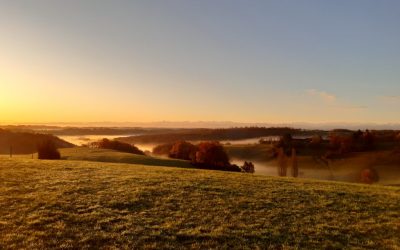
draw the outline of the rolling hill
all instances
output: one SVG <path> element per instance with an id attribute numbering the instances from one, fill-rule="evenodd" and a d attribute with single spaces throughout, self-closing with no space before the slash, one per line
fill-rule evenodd
<path id="1" fill-rule="evenodd" d="M 322 249 L 362 248 L 377 249 L 399 249 L 400 187 L 373 186 L 286 178 L 269 177 L 247 174 L 180 168 L 94 162 L 74 160 L 44 161 L 19 158 L 10 159 L 2 156 L 0 160 L 0 249 L 83 249 L 136 249 L 184 248 L 199 249 L 217 248 L 224 249 Z"/>

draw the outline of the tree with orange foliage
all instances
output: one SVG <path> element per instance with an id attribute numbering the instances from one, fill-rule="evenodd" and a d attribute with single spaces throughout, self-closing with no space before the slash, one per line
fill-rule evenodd
<path id="1" fill-rule="evenodd" d="M 184 141 L 178 141 L 180 142 L 176 142 L 172 147 L 169 153 L 169 157 L 178 159 L 189 160 L 194 160 L 196 156 L 197 147 L 194 145 L 188 142 Z"/>
<path id="2" fill-rule="evenodd" d="M 200 164 L 206 166 L 221 168 L 229 167 L 230 165 L 229 158 L 222 145 L 218 142 L 203 142 L 198 145 L 198 151 L 196 152 L 195 163 Z"/>

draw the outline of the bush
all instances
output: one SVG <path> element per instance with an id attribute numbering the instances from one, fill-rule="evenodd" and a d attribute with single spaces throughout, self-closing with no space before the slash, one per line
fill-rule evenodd
<path id="1" fill-rule="evenodd" d="M 55 145 L 51 140 L 47 140 L 38 145 L 38 159 L 60 159 L 61 157 L 60 153 Z"/>
<path id="2" fill-rule="evenodd" d="M 135 146 L 127 143 L 120 142 L 115 140 L 111 140 L 104 138 L 98 142 L 94 143 L 94 146 L 105 149 L 109 149 L 133 154 L 144 155 L 144 152 L 140 150 Z"/>

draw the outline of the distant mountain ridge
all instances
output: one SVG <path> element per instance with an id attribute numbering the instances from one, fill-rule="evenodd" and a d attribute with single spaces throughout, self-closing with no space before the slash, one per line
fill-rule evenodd
<path id="1" fill-rule="evenodd" d="M 167 121 L 145 122 L 112 122 L 107 121 L 103 122 L 92 122 L 70 123 L 63 122 L 55 123 L 23 123 L 11 125 L 4 124 L 0 127 L 6 128 L 10 126 L 15 127 L 15 126 L 28 128 L 36 130 L 35 128 L 45 128 L 52 129 L 70 127 L 100 127 L 123 128 L 223 128 L 246 127 L 287 127 L 303 129 L 314 129 L 329 130 L 341 128 L 355 130 L 360 129 L 365 130 L 365 129 L 388 130 L 400 130 L 400 123 L 361 123 L 339 122 L 322 122 L 318 123 L 304 122 L 284 122 L 280 123 L 256 122 L 244 122 L 222 121 Z"/>

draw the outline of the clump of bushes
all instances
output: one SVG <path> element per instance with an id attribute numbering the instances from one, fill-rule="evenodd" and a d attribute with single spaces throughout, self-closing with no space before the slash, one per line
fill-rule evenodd
<path id="1" fill-rule="evenodd" d="M 110 140 L 105 138 L 101 140 L 92 144 L 92 146 L 98 147 L 98 148 L 115 150 L 120 152 L 124 152 L 133 154 L 144 155 L 144 152 L 139 149 L 135 146 L 130 144 L 114 140 Z"/>
<path id="2" fill-rule="evenodd" d="M 38 145 L 37 150 L 38 148 L 38 159 L 52 159 L 50 160 L 60 159 L 61 157 L 61 155 L 54 143 L 54 142 L 50 140 L 46 140 Z"/>

